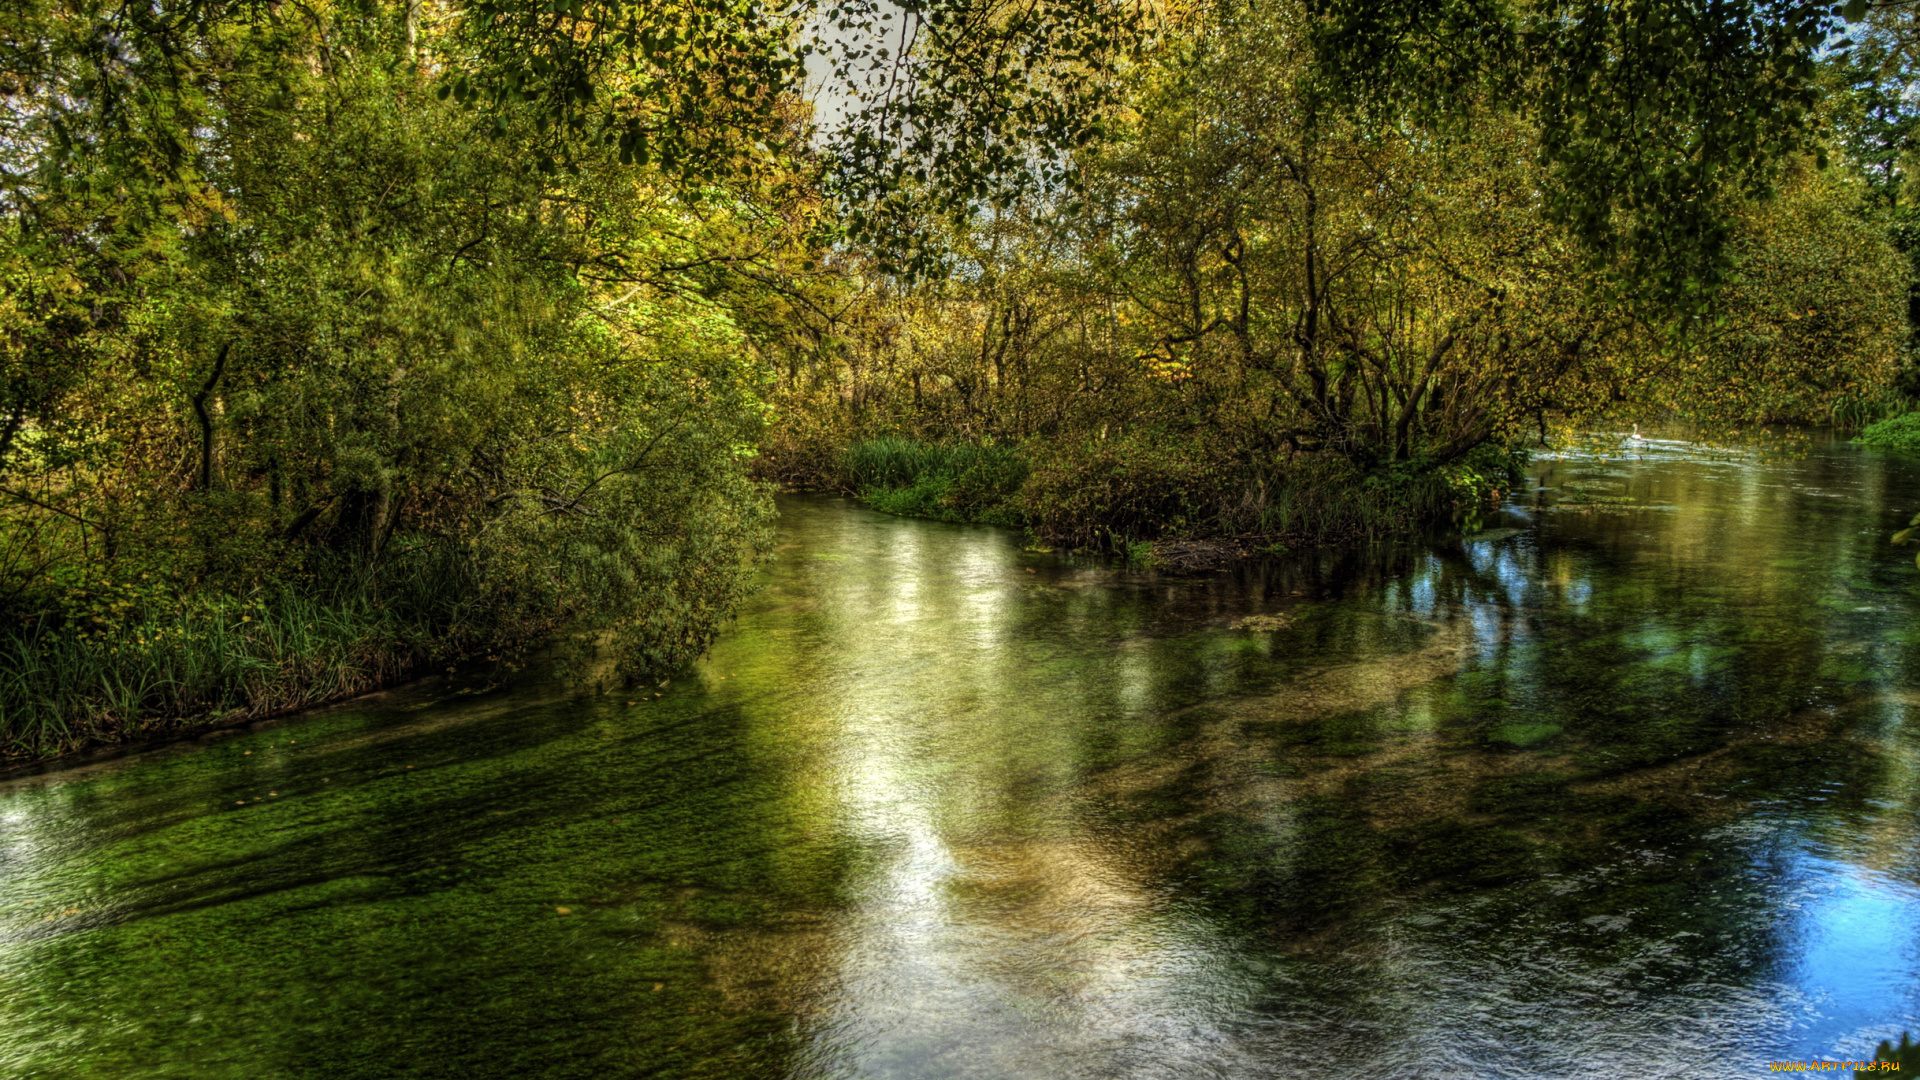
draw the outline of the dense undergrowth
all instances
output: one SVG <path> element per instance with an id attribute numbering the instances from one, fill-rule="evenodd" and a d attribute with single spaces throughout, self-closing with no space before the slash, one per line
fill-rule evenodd
<path id="1" fill-rule="evenodd" d="M 261 715 L 329 701 L 386 685 L 414 673 L 427 659 L 445 652 L 445 643 L 426 625 L 363 597 L 328 605 L 287 594 L 251 602 L 220 598 L 95 629 L 39 620 L 0 635 L 0 731 L 6 734 L 5 756 L 39 756 L 89 744 L 164 731 L 192 721 L 233 713 Z"/>
<path id="2" fill-rule="evenodd" d="M 484 124 L 435 75 L 476 61 L 455 27 L 410 24 L 417 6 L 321 4 L 294 23 L 249 20 L 169 23 L 187 37 L 151 48 L 116 44 L 133 69 L 161 54 L 196 68 L 134 77 L 136 87 L 195 86 L 192 104 L 123 116 L 84 73 L 99 23 L 42 4 L 0 22 L 37 46 L 7 59 L 48 66 L 0 79 L 12 121 L 57 115 L 92 152 L 58 164 L 54 140 L 9 128 L 27 163 L 9 176 L 63 177 L 49 186 L 6 185 L 0 224 L 0 760 L 43 757 L 239 712 L 253 716 L 339 698 L 471 656 L 498 656 L 548 645 L 591 647 L 631 678 L 669 670 L 700 654 L 746 590 L 772 514 L 766 491 L 744 475 L 765 418 L 754 314 L 773 294 L 728 270 L 743 249 L 770 275 L 809 254 L 799 210 L 739 177 L 679 177 L 599 139 L 556 135 L 534 101 L 507 101 Z M 164 145 L 180 177 L 139 156 L 147 145 Z M 538 168 L 540 152 L 566 157 L 568 169 Z"/>
<path id="3" fill-rule="evenodd" d="M 906 516 L 1023 527 L 1042 543 L 1144 556 L 1155 541 L 1233 539 L 1249 547 L 1271 548 L 1379 538 L 1413 531 L 1437 522 L 1470 520 L 1511 484 L 1525 455 L 1488 445 L 1447 466 L 1418 459 L 1368 473 L 1342 458 L 1304 455 L 1263 465 L 1235 459 L 1228 448 L 1137 432 L 1110 439 L 1073 442 L 1030 440 L 1017 446 L 929 441 L 888 434 L 845 444 L 776 442 L 762 458 L 762 470 L 794 487 L 850 493 L 875 510 Z"/>
<path id="4" fill-rule="evenodd" d="M 496 520 L 488 535 L 464 541 L 419 532 L 393 535 L 379 556 L 248 536 L 79 566 L 68 565 L 1 598 L 9 618 L 0 625 L 0 761 L 51 756 L 87 746 L 170 731 L 226 716 L 261 716 L 339 699 L 407 679 L 438 665 L 474 659 L 509 660 L 548 646 L 560 664 L 589 659 L 619 676 L 675 669 L 705 650 L 746 590 L 754 552 L 765 551 L 771 510 L 764 490 L 741 479 L 726 497 L 702 496 L 657 483 L 633 493 L 611 478 L 596 514 L 580 520 L 534 513 Z"/>
<path id="5" fill-rule="evenodd" d="M 94 744 L 160 733 L 222 716 L 260 716 L 313 705 L 376 689 L 416 675 L 428 664 L 458 659 L 507 641 L 538 642 L 555 628 L 488 597 L 470 562 L 425 553 L 392 561 L 371 575 L 332 559 L 280 585 L 240 595 L 204 588 L 170 573 L 138 573 L 125 580 L 99 579 L 41 591 L 39 608 L 0 630 L 0 759 L 44 756 Z"/>
<path id="6" fill-rule="evenodd" d="M 1863 444 L 1909 450 L 1920 450 L 1920 412 L 1908 412 L 1892 416 L 1867 425 L 1856 439 Z"/>

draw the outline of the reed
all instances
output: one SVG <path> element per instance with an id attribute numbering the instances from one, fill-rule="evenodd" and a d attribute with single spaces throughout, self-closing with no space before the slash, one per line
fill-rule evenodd
<path id="1" fill-rule="evenodd" d="M 305 580 L 304 587 L 248 596 L 194 593 L 171 602 L 149 604 L 110 621 L 77 617 L 70 611 L 47 612 L 0 630 L 0 758 L 44 758 L 93 744 L 157 734 L 228 714 L 264 715 L 336 700 L 408 678 L 427 665 L 496 646 L 517 628 L 477 617 L 487 612 L 476 579 L 460 559 L 428 558 L 372 576 L 335 566 Z"/>
<path id="2" fill-rule="evenodd" d="M 989 444 L 923 442 L 894 435 L 852 443 L 841 452 L 841 471 L 844 485 L 874 509 L 905 516 L 1007 525 L 1024 523 L 1013 501 L 1032 469 L 1018 448 Z"/>

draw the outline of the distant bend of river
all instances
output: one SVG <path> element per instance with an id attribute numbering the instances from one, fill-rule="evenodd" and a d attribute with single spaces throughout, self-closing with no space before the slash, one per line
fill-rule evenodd
<path id="1" fill-rule="evenodd" d="M 538 679 L 497 691 L 440 681 L 218 738 L 0 784 L 0 1077 L 105 1080 L 724 1078 L 895 1080 L 1369 1077 L 1738 1077 L 1778 1060 L 1857 1059 L 1920 1021 L 1920 571 L 1886 537 L 1920 507 L 1920 461 L 1829 443 L 1794 456 L 1654 441 L 1543 458 L 1501 522 L 1462 541 L 1311 552 L 1213 575 L 1175 576 L 1024 550 L 1016 533 L 886 517 L 834 499 L 783 497 L 780 545 L 761 590 L 707 659 L 666 686 L 593 693 Z"/>

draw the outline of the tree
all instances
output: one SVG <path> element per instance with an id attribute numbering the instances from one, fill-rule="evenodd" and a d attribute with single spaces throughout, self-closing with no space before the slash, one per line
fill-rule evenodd
<path id="1" fill-rule="evenodd" d="M 1274 533 L 1287 505 L 1366 490 L 1387 502 L 1439 511 L 1505 486 L 1501 456 L 1559 419 L 1624 409 L 1729 421 L 1825 419 L 1879 395 L 1892 373 L 1901 271 L 1862 205 L 1860 185 L 1820 168 L 1825 132 L 1776 131 L 1810 147 L 1712 177 L 1712 157 L 1759 128 L 1710 133 L 1714 118 L 1681 116 L 1679 98 L 1649 107 L 1705 174 L 1670 193 L 1682 203 L 1647 202 L 1664 164 L 1615 163 L 1614 216 L 1597 240 L 1569 205 L 1563 139 L 1593 136 L 1556 128 L 1571 90 L 1532 60 L 1490 53 L 1442 106 L 1432 86 L 1350 87 L 1344 8 L 1239 0 L 1203 5 L 1149 46 L 1114 85 L 1104 137 L 1074 151 L 1063 185 L 954 222 L 929 203 L 918 227 L 946 253 L 949 276 L 935 285 L 893 278 L 877 306 L 897 329 L 819 359 L 814 378 L 848 406 L 832 414 L 845 442 L 904 432 L 930 441 L 1021 442 L 1034 470 L 1020 501 L 1043 528 L 1074 542 L 1195 530 Z"/>
<path id="2" fill-rule="evenodd" d="M 1631 318 L 1602 304 L 1570 231 L 1540 212 L 1545 179 L 1537 162 L 1538 128 L 1496 102 L 1460 115 L 1443 131 L 1404 124 L 1389 133 L 1333 107 L 1317 81 L 1314 21 L 1304 8 L 1262 4 L 1231 8 L 1145 80 L 1127 137 L 1093 165 L 1092 205 L 1119 208 L 1090 222 L 1091 261 L 1103 264 L 1144 331 L 1145 359 L 1161 377 L 1186 385 L 1199 423 L 1226 424 L 1253 453 L 1331 450 L 1367 468 L 1422 457 L 1448 462 L 1546 410 L 1566 407 L 1565 389 L 1637 329 Z"/>
<path id="3" fill-rule="evenodd" d="M 439 88 L 466 46 L 456 27 L 420 25 L 418 5 L 347 5 L 283 10 L 228 5 L 186 9 L 157 25 L 132 8 L 34 11 L 49 38 L 19 71 L 11 119 L 24 141 L 7 187 L 10 331 L 5 549 L 15 555 L 12 610 L 62 621 L 105 583 L 156 574 L 185 583 L 166 603 L 194 604 L 236 595 L 358 596 L 410 612 L 431 651 L 536 639 L 562 624 L 616 642 L 634 671 L 672 666 L 701 651 L 742 592 L 771 508 L 744 471 L 764 418 L 757 353 L 737 321 L 810 252 L 803 179 L 764 171 L 696 183 L 688 172 L 638 165 L 618 145 L 546 125 L 542 108 L 497 101 L 480 114 Z M 78 14 L 120 19 L 128 38 L 84 24 L 69 41 Z M 63 138 L 112 150 L 87 157 L 63 149 Z"/>

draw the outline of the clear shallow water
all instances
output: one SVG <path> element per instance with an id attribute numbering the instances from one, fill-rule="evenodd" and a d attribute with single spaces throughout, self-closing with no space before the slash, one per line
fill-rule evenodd
<path id="1" fill-rule="evenodd" d="M 1920 506 L 1920 466 L 1838 445 L 1786 460 L 1652 443 L 1546 461 L 1498 528 L 1452 545 L 1320 553 L 1206 577 L 1166 577 L 1022 551 L 1010 533 L 883 517 L 834 500 L 788 499 L 768 584 L 706 663 L 664 688 L 588 694 L 537 683 L 477 694 L 440 682 L 240 734 L 0 785 L 0 1075 L 11 1077 L 710 1077 L 831 1078 L 1700 1077 L 1757 1075 L 1771 1059 L 1857 1058 L 1920 1017 L 1920 573 L 1884 539 Z M 1248 614 L 1291 620 L 1279 631 L 1232 630 Z"/>

